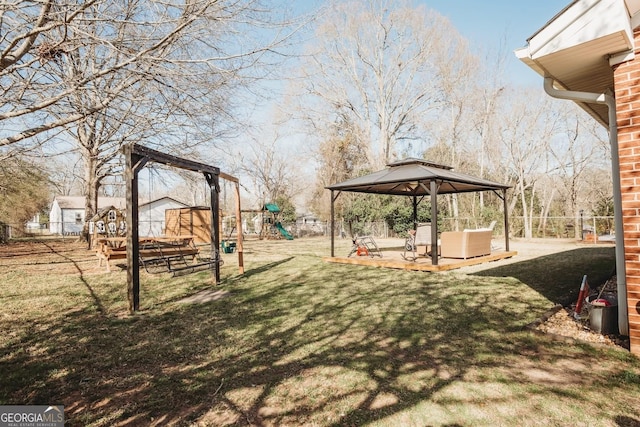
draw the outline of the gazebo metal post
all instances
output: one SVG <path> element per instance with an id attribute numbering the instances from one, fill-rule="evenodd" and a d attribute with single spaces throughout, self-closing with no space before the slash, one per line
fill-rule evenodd
<path id="1" fill-rule="evenodd" d="M 503 201 L 504 219 L 505 241 L 505 251 L 509 252 L 509 229 L 508 210 L 506 193 L 507 189 L 503 189 L 503 193 L 502 197 Z"/>
<path id="2" fill-rule="evenodd" d="M 438 265 L 438 257 L 439 249 L 438 244 L 437 207 L 437 184 L 435 180 L 430 181 L 431 211 L 431 221 L 432 225 L 431 230 L 431 251 L 432 265 Z"/>
<path id="3" fill-rule="evenodd" d="M 417 195 L 415 195 L 412 197 L 413 207 L 413 214 L 414 230 L 417 230 L 418 224 L 418 219 L 417 210 L 418 202 Z"/>
<path id="4" fill-rule="evenodd" d="M 330 218 L 331 230 L 331 257 L 335 257 L 334 236 L 335 224 L 334 203 L 335 201 L 334 192 L 335 191 L 331 190 L 331 210 L 330 214 L 331 214 Z"/>

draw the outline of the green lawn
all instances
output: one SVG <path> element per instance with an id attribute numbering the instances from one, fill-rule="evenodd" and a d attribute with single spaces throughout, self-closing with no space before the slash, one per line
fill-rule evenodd
<path id="1" fill-rule="evenodd" d="M 320 258 L 329 254 L 329 242 L 323 238 L 289 241 L 246 241 L 245 274 L 239 277 L 233 254 L 225 254 L 222 285 L 217 288 L 226 297 L 205 303 L 185 304 L 180 299 L 212 287 L 206 271 L 181 277 L 141 274 L 141 311 L 132 316 L 127 313 L 126 274 L 118 269 L 109 274 L 95 267 L 95 257 L 78 245 L 31 247 L 30 254 L 0 256 L 0 404 L 63 404 L 69 425 L 111 426 L 116 425 L 404 426 L 561 425 L 607 426 L 640 425 L 640 361 L 624 350 L 556 340 L 524 328 L 573 291 L 586 268 L 591 277 L 607 278 L 613 261 L 612 248 L 585 248 L 540 259 L 493 268 L 476 274 L 411 272 L 325 263 Z M 341 241 L 337 251 L 347 253 L 350 242 Z"/>

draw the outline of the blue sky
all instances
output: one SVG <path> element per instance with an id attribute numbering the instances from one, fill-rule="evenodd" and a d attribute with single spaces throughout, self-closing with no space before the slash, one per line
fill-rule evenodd
<path id="1" fill-rule="evenodd" d="M 508 52 L 508 59 L 507 76 L 513 83 L 523 85 L 542 85 L 542 78 L 514 57 L 513 50 L 525 46 L 525 41 L 573 0 L 536 0 L 532 1 L 512 0 L 488 0 L 483 2 L 468 0 L 415 0 L 427 7 L 435 10 L 449 19 L 461 34 L 470 40 L 472 44 L 476 43 L 489 50 L 497 51 L 502 41 L 506 43 L 505 47 Z"/>
<path id="2" fill-rule="evenodd" d="M 410 4 L 420 4 L 439 13 L 448 18 L 462 35 L 469 40 L 472 46 L 480 48 L 484 51 L 497 53 L 503 42 L 508 62 L 505 76 L 512 82 L 519 85 L 539 85 L 542 89 L 542 78 L 518 60 L 512 51 L 526 45 L 526 40 L 574 0 L 487 0 L 483 1 L 473 0 L 409 0 Z M 293 0 L 293 4 L 296 9 L 307 12 L 326 3 L 329 0 Z"/>

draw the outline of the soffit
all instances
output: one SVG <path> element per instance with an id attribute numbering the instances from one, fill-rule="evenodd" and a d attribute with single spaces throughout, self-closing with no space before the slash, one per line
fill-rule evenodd
<path id="1" fill-rule="evenodd" d="M 640 0 L 630 0 L 626 2 L 619 0 L 583 0 L 571 4 L 529 39 L 529 45 L 516 51 L 518 58 L 543 77 L 548 76 L 553 77 L 557 87 L 567 90 L 597 93 L 604 93 L 614 88 L 612 67 L 609 59 L 614 55 L 626 52 L 633 48 L 633 39 L 629 15 L 632 10 L 636 12 Z M 596 104 L 578 104 L 603 125 L 608 126 L 607 106 Z"/>

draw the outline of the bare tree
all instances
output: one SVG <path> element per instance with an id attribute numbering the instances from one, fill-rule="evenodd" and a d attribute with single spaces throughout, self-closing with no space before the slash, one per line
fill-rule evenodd
<path id="1" fill-rule="evenodd" d="M 77 142 L 78 151 L 83 159 L 87 217 L 95 213 L 99 188 L 104 179 L 118 172 L 120 148 L 126 143 L 142 141 L 158 147 L 192 153 L 203 141 L 209 143 L 220 135 L 220 130 L 232 128 L 230 91 L 259 75 L 252 71 L 274 47 L 288 38 L 291 32 L 269 36 L 268 28 L 287 28 L 286 23 L 272 21 L 268 9 L 263 9 L 258 0 L 228 1 L 211 0 L 178 4 L 152 0 L 95 0 L 78 5 L 74 2 L 32 1 L 4 2 L 1 48 L 5 46 L 0 77 L 5 98 L 13 101 L 0 107 L 0 121 L 5 121 L 5 129 L 13 127 L 21 130 L 0 136 L 0 148 L 5 156 L 33 147 L 52 135 L 51 130 L 62 129 Z M 248 45 L 249 35 L 252 26 L 261 32 L 259 44 Z"/>
<path id="2" fill-rule="evenodd" d="M 0 138 L 0 147 L 7 147 L 50 131 L 76 122 L 91 114 L 101 111 L 142 81 L 161 81 L 160 76 L 178 75 L 188 68 L 192 81 L 210 81 L 210 75 L 223 76 L 225 81 L 240 77 L 239 70 L 251 67 L 278 42 L 286 39 L 288 35 L 277 35 L 275 41 L 271 41 L 265 29 L 269 18 L 269 11 L 263 8 L 257 0 L 247 0 L 231 2 L 214 0 L 179 3 L 150 0 L 94 0 L 82 2 L 67 2 L 51 0 L 2 1 L 0 28 L 0 77 L 3 102 L 0 106 L 0 121 L 5 122 L 4 131 Z M 253 23 L 264 32 L 261 46 L 248 46 L 241 32 L 245 29 L 247 36 Z M 180 87 L 185 95 L 191 87 Z M 177 88 L 174 82 L 164 89 Z M 52 106 L 57 107 L 55 116 L 51 114 Z M 81 109 L 77 104 L 79 99 L 84 100 Z M 82 61 L 88 55 L 91 61 Z M 195 89 L 194 98 L 200 94 Z"/>
<path id="3" fill-rule="evenodd" d="M 514 195 L 509 206 L 509 214 L 512 214 L 518 201 L 524 219 L 523 223 L 525 237 L 532 238 L 532 222 L 538 189 L 537 182 L 539 178 L 544 176 L 549 172 L 548 151 L 548 143 L 558 131 L 558 118 L 551 105 L 552 101 L 539 92 L 529 91 L 523 97 L 504 97 L 512 101 L 501 106 L 503 115 L 503 126 L 500 132 L 500 139 L 502 146 L 503 159 L 501 159 L 504 172 L 503 182 L 512 182 L 514 186 Z"/>
<path id="4" fill-rule="evenodd" d="M 350 123 L 345 119 L 337 122 L 325 132 L 325 138 L 320 144 L 316 153 L 316 178 L 315 187 L 311 194 L 310 204 L 313 210 L 320 218 L 328 219 L 330 215 L 330 204 L 325 187 L 357 176 L 370 167 L 366 154 L 368 141 L 364 140 L 362 133 L 355 124 Z M 337 212 L 343 212 L 343 208 L 353 198 L 351 194 L 344 193 L 338 200 L 336 208 Z"/>
<path id="5" fill-rule="evenodd" d="M 291 156 L 287 155 L 285 150 L 280 149 L 277 135 L 273 140 L 267 141 L 255 138 L 247 149 L 237 153 L 235 168 L 250 179 L 259 204 L 263 204 L 281 198 L 292 199 L 300 193 L 304 187 L 304 180 L 300 180 L 300 175 L 298 171 L 298 165 L 290 160 Z"/>
<path id="6" fill-rule="evenodd" d="M 129 37 L 127 43 L 117 43 L 113 33 L 103 31 L 97 38 L 95 33 L 86 29 L 117 18 L 122 2 L 93 1 L 64 3 L 52 0 L 42 1 L 21 0 L 16 2 L 3 2 L 2 37 L 0 47 L 2 51 L 0 77 L 3 83 L 3 102 L 0 118 L 9 129 L 16 129 L 13 133 L 6 132 L 0 139 L 0 147 L 6 147 L 28 139 L 48 131 L 68 125 L 104 108 L 117 96 L 117 92 L 109 92 L 85 107 L 82 112 L 69 108 L 65 114 L 51 115 L 51 107 L 73 104 L 79 93 L 90 90 L 95 82 L 132 67 L 144 57 L 151 55 L 168 44 L 172 38 L 173 31 L 162 35 L 151 33 L 137 38 Z M 56 72 L 70 57 L 80 55 L 88 49 L 99 51 L 104 58 L 113 56 L 113 61 L 103 63 L 101 67 L 87 69 L 80 73 L 61 74 Z M 133 82 L 123 81 L 120 90 L 126 90 Z M 131 19 L 123 12 L 121 19 Z"/>
<path id="7" fill-rule="evenodd" d="M 66 153 L 61 155 L 43 156 L 40 165 L 46 172 L 49 177 L 51 190 L 55 194 L 68 196 L 76 194 L 81 194 L 84 189 L 82 178 L 82 161 L 76 153 Z"/>
<path id="8" fill-rule="evenodd" d="M 566 203 L 563 210 L 564 215 L 573 216 L 578 224 L 579 216 L 579 205 L 582 201 L 584 196 L 590 191 L 586 177 L 592 170 L 606 167 L 606 156 L 600 157 L 602 153 L 598 144 L 594 140 L 590 127 L 593 120 L 575 105 L 571 104 L 564 104 L 563 111 L 559 111 L 563 126 L 562 133 L 550 141 L 549 152 L 554 160 L 559 183 L 560 196 Z M 575 226 L 575 237 L 579 239 L 581 231 Z"/>
<path id="9" fill-rule="evenodd" d="M 301 68 L 302 92 L 307 95 L 297 99 L 304 104 L 295 104 L 299 117 L 305 120 L 310 133 L 331 126 L 339 117 L 346 118 L 365 132 L 365 136 L 376 147 L 373 156 L 378 163 L 387 163 L 397 156 L 400 143 L 413 141 L 422 137 L 418 124 L 425 115 L 444 99 L 445 89 L 444 81 L 454 82 L 460 79 L 459 57 L 468 54 L 464 41 L 449 21 L 437 13 L 421 7 L 412 7 L 405 1 L 374 0 L 366 1 L 338 2 L 328 10 L 316 32 L 315 44 L 308 47 L 307 60 Z"/>
<path id="10" fill-rule="evenodd" d="M 424 133 L 436 144 L 425 151 L 425 155 L 431 159 L 453 167 L 457 170 L 476 175 L 482 178 L 492 177 L 498 165 L 493 163 L 491 158 L 497 158 L 499 151 L 494 141 L 500 121 L 500 115 L 496 113 L 504 91 L 503 67 L 506 52 L 500 51 L 484 56 L 468 54 L 467 49 L 461 48 L 453 62 L 436 64 L 442 71 L 438 74 L 449 77 L 442 79 L 443 91 L 443 101 L 436 107 L 435 114 L 425 115 Z M 476 216 L 483 213 L 485 207 L 484 192 L 469 196 L 454 194 L 444 197 L 448 215 L 454 218 L 461 216 Z M 456 221 L 454 227 L 460 227 Z M 451 67 L 456 71 L 448 71 Z"/>

